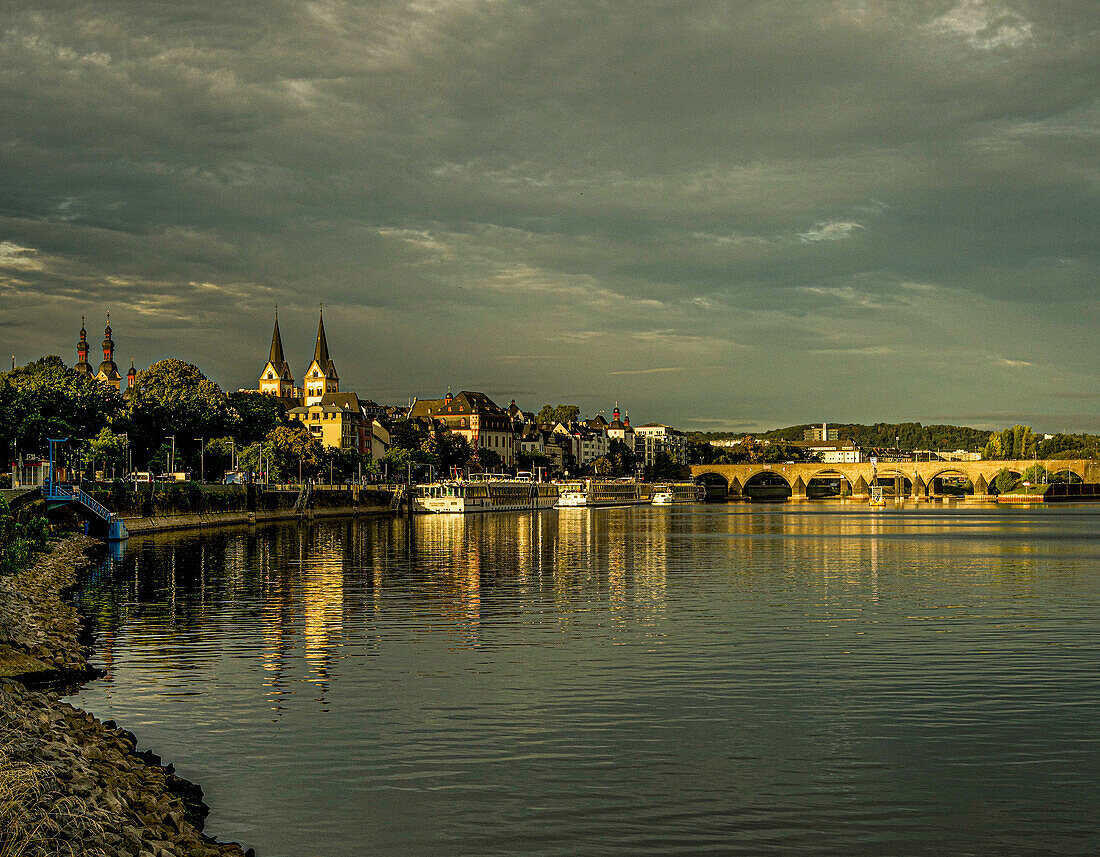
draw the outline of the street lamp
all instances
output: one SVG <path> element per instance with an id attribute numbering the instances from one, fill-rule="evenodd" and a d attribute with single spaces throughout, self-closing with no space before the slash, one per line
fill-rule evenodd
<path id="1" fill-rule="evenodd" d="M 200 483 L 204 482 L 204 460 L 205 442 L 205 438 L 196 438 L 194 439 L 200 443 Z"/>
<path id="2" fill-rule="evenodd" d="M 170 436 L 165 436 L 165 439 L 171 441 L 171 453 L 169 467 L 169 474 L 175 474 L 175 434 Z"/>

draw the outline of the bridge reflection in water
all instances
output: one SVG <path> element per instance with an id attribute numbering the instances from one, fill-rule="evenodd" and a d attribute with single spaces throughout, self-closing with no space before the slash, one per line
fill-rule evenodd
<path id="1" fill-rule="evenodd" d="M 980 500 L 992 498 L 990 485 L 1003 469 L 1020 476 L 1036 465 L 1043 466 L 1051 476 L 1077 482 L 1100 483 L 1100 460 L 1010 460 L 1004 461 L 953 462 L 941 461 L 922 462 L 842 463 L 754 463 L 727 465 L 690 465 L 692 478 L 706 487 L 708 501 L 753 499 L 778 501 L 788 499 L 800 501 L 831 496 L 867 501 L 872 485 L 883 485 L 889 494 L 899 499 L 927 500 L 952 496 L 965 496 Z"/>

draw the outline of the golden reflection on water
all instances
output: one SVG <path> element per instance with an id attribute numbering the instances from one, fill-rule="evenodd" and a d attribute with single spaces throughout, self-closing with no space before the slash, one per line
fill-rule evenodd
<path id="1" fill-rule="evenodd" d="M 97 649 L 111 693 L 119 645 L 141 645 L 158 654 L 153 675 L 202 661 L 202 641 L 218 639 L 220 614 L 228 602 L 241 614 L 235 621 L 257 626 L 257 673 L 272 711 L 280 712 L 296 685 L 309 684 L 318 703 L 325 707 L 341 659 L 380 652 L 385 641 L 378 629 L 395 609 L 408 613 L 410 633 L 441 640 L 450 652 L 477 648 L 500 637 L 495 625 L 532 618 L 567 635 L 596 611 L 603 611 L 612 640 L 641 623 L 658 640 L 669 612 L 670 587 L 692 587 L 698 577 L 750 592 L 766 582 L 780 605 L 788 592 L 806 607 L 807 621 L 825 624 L 875 621 L 880 605 L 903 603 L 913 620 L 939 623 L 946 632 L 960 616 L 980 615 L 990 586 L 1024 600 L 1046 583 L 1032 558 L 1046 548 L 1036 536 L 1043 522 L 1009 515 L 925 515 L 887 511 L 819 512 L 812 507 L 764 509 L 731 506 L 639 509 L 583 509 L 513 514 L 423 516 L 409 524 L 401 519 L 341 522 L 134 538 L 115 573 L 120 584 L 109 597 L 91 602 L 98 625 Z"/>

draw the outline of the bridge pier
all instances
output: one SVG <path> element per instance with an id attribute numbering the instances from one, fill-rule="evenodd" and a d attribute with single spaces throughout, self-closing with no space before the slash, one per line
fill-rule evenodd
<path id="1" fill-rule="evenodd" d="M 807 494 L 806 485 L 801 476 L 797 476 L 792 486 L 792 494 L 790 500 L 793 502 L 802 502 L 807 500 Z"/>
<path id="2" fill-rule="evenodd" d="M 735 476 L 730 481 L 728 485 L 727 500 L 738 501 L 744 499 L 742 482 Z"/>

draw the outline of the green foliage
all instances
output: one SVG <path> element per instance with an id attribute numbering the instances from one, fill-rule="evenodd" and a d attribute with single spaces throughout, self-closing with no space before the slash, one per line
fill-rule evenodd
<path id="1" fill-rule="evenodd" d="M 206 477 L 215 481 L 221 481 L 225 473 L 232 469 L 235 446 L 235 441 L 229 437 L 210 438 L 205 445 L 202 463 Z"/>
<path id="2" fill-rule="evenodd" d="M 567 426 L 578 421 L 580 413 L 579 406 L 571 404 L 559 404 L 555 406 L 546 403 L 539 411 L 536 416 L 536 422 L 542 424 L 559 422 Z"/>
<path id="3" fill-rule="evenodd" d="M 997 474 L 991 484 L 998 494 L 1003 494 L 1012 490 L 1020 481 L 1018 477 L 1006 468 L 1002 468 Z"/>
<path id="4" fill-rule="evenodd" d="M 179 360 L 170 359 L 156 362 L 146 370 L 138 373 L 133 387 L 129 390 L 125 409 L 115 425 L 129 434 L 135 465 L 148 462 L 152 454 L 161 448 L 168 434 L 176 437 L 177 469 L 198 469 L 198 438 L 234 434 L 240 423 L 240 418 L 216 383 L 206 378 L 196 366 Z"/>
<path id="5" fill-rule="evenodd" d="M 317 477 L 321 469 L 323 450 L 320 442 L 312 436 L 306 426 L 279 426 L 269 433 L 263 445 L 265 465 L 274 479 L 285 481 L 297 480 L 300 472 L 302 479 Z"/>
<path id="6" fill-rule="evenodd" d="M 659 448 L 655 455 L 654 463 L 650 469 L 649 477 L 653 479 L 677 479 L 682 476 L 683 470 L 680 464 L 663 450 Z"/>
<path id="7" fill-rule="evenodd" d="M 624 442 L 616 439 L 610 442 L 608 453 L 592 462 L 591 467 L 593 473 L 600 476 L 615 477 L 626 477 L 635 475 L 636 459 L 634 454 Z"/>
<path id="8" fill-rule="evenodd" d="M 469 463 L 471 469 L 486 472 L 501 472 L 503 465 L 503 461 L 501 455 L 494 451 L 489 449 L 479 448 L 471 457 Z"/>
<path id="9" fill-rule="evenodd" d="M 34 554 L 45 549 L 48 537 L 48 529 L 46 520 L 38 515 L 24 521 L 17 520 L 5 499 L 0 496 L 0 574 L 10 574 L 26 566 Z"/>
<path id="10" fill-rule="evenodd" d="M 103 428 L 95 437 L 83 444 L 81 452 L 86 461 L 88 471 L 93 472 L 98 469 L 108 474 L 112 471 L 117 474 L 124 473 L 126 462 L 126 439 L 107 428 Z"/>
<path id="11" fill-rule="evenodd" d="M 289 424 L 285 407 L 279 399 L 274 396 L 253 391 L 241 391 L 228 394 L 229 405 L 238 417 L 238 424 L 235 437 L 240 445 L 245 446 L 264 440 L 275 428 Z"/>
<path id="12" fill-rule="evenodd" d="M 517 466 L 519 470 L 534 472 L 535 468 L 547 468 L 551 466 L 552 461 L 551 457 L 543 453 L 537 451 L 525 452 L 522 451 L 517 454 Z"/>
<path id="13" fill-rule="evenodd" d="M 48 454 L 47 437 L 66 437 L 78 441 L 96 436 L 120 412 L 123 398 L 113 388 L 68 368 L 59 357 L 51 355 L 5 373 L 0 373 L 0 445 L 7 456 L 11 456 L 17 446 L 20 453 Z"/>
<path id="14" fill-rule="evenodd" d="M 802 447 L 782 442 L 765 443 L 749 438 L 736 447 L 714 451 L 718 454 L 706 463 L 731 464 L 753 463 L 818 462 L 822 460 L 820 453 L 814 453 Z"/>
<path id="15" fill-rule="evenodd" d="M 903 423 L 877 423 L 872 425 L 829 423 L 829 429 L 837 429 L 840 437 L 864 448 L 894 448 L 896 443 L 903 450 L 924 449 L 950 450 L 961 449 L 973 450 L 985 444 L 989 436 L 987 431 L 973 428 L 947 425 L 932 425 L 924 426 L 918 422 Z M 762 433 L 760 437 L 770 440 L 801 441 L 805 430 L 816 424 L 801 424 Z M 719 435 L 734 437 L 740 436 L 727 433 L 712 433 L 715 440 Z"/>
<path id="16" fill-rule="evenodd" d="M 1100 436 L 1084 434 L 1064 434 L 1060 433 L 1039 442 L 1038 449 L 1038 457 L 1049 459 L 1087 459 L 1100 457 Z"/>
<path id="17" fill-rule="evenodd" d="M 1036 454 L 1039 439 L 1028 426 L 1016 425 L 999 432 L 995 432 L 990 435 L 982 454 L 983 459 L 990 460 L 1004 460 L 1033 458 Z"/>
<path id="18" fill-rule="evenodd" d="M 1024 471 L 1023 476 L 1023 481 L 1027 481 L 1032 485 L 1046 483 L 1050 481 L 1050 475 L 1047 469 L 1041 464 L 1033 464 Z"/>
<path id="19" fill-rule="evenodd" d="M 343 483 L 358 481 L 360 469 L 365 467 L 365 461 L 369 461 L 369 456 L 363 456 L 353 449 L 338 449 L 334 447 L 326 447 L 322 453 L 321 478 L 330 480 L 334 483 Z"/>

